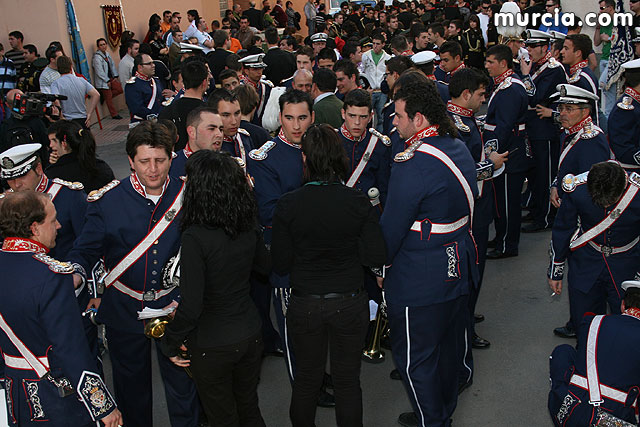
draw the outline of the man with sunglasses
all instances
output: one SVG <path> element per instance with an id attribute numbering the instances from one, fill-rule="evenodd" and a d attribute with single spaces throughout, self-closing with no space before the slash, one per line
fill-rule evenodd
<path id="1" fill-rule="evenodd" d="M 556 92 L 556 86 L 567 82 L 567 77 L 563 65 L 553 57 L 549 49 L 553 36 L 549 33 L 537 30 L 527 30 L 527 38 L 525 42 L 531 61 L 521 61 L 521 69 L 529 103 L 529 108 L 526 121 L 529 140 L 530 157 L 534 159 L 534 168 L 529 173 L 529 182 L 532 195 L 532 210 L 530 216 L 532 223 L 523 227 L 522 231 L 526 233 L 543 231 L 551 226 L 553 211 L 548 199 L 548 190 L 556 171 L 560 149 L 560 140 L 557 126 L 552 117 L 545 117 L 540 107 L 547 107 L 550 96 Z"/>
<path id="2" fill-rule="evenodd" d="M 131 114 L 131 121 L 129 127 L 133 128 L 140 122 L 144 120 L 150 120 L 157 117 L 162 107 L 163 95 L 163 87 L 159 80 L 155 75 L 155 65 L 151 57 L 146 54 L 140 54 L 134 58 L 134 76 L 128 80 L 125 89 L 125 95 L 127 106 Z"/>
<path id="3" fill-rule="evenodd" d="M 568 29 L 566 25 L 562 24 L 562 17 L 563 13 L 561 12 L 562 8 L 559 0 L 546 0 L 545 5 L 545 14 L 551 15 L 551 19 L 548 20 L 553 24 L 551 25 L 545 25 L 543 22 L 538 29 L 538 30 L 546 32 L 557 31 L 567 35 Z M 555 18 L 556 13 L 558 16 L 558 25 L 555 25 L 556 19 Z"/>

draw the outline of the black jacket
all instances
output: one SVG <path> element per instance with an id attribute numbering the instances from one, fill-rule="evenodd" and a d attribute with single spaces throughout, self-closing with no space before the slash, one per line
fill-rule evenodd
<path id="1" fill-rule="evenodd" d="M 113 171 L 107 163 L 100 159 L 96 159 L 96 167 L 97 171 L 91 175 L 88 170 L 82 167 L 75 152 L 61 156 L 56 163 L 52 164 L 46 168 L 45 173 L 48 178 L 58 178 L 66 181 L 75 182 L 81 182 L 84 186 L 84 191 L 88 193 L 94 190 L 101 188 L 114 179 Z"/>
<path id="2" fill-rule="evenodd" d="M 265 72 L 266 78 L 272 82 L 275 86 L 279 86 L 282 80 L 284 80 L 292 76 L 296 70 L 296 62 L 294 57 L 291 53 L 276 47 L 268 50 L 268 51 L 262 61 L 267 65 Z"/>

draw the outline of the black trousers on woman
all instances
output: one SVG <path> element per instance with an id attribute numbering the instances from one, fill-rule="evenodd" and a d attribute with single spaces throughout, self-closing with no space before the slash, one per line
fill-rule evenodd
<path id="1" fill-rule="evenodd" d="M 210 348 L 198 348 L 190 343 L 189 349 L 191 353 L 191 372 L 195 381 L 198 393 L 209 423 L 213 427 L 264 427 L 265 423 L 259 410 L 257 388 L 261 366 L 263 349 L 262 332 L 258 331 L 254 336 L 235 344 Z"/>
<path id="2" fill-rule="evenodd" d="M 326 365 L 327 353 L 330 347 L 330 368 L 334 389 L 336 405 L 336 419 L 338 427 L 359 427 L 363 426 L 362 405 L 362 392 L 360 386 L 360 372 L 362 348 L 369 322 L 368 294 L 363 290 L 339 296 L 330 294 L 324 298 L 316 296 L 297 296 L 294 289 L 289 305 L 286 321 L 296 359 L 296 368 L 290 410 L 290 415 L 293 427 L 315 427 L 316 403 L 322 386 Z"/>

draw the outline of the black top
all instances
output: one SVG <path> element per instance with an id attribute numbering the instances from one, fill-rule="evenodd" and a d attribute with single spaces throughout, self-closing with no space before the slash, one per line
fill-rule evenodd
<path id="1" fill-rule="evenodd" d="M 173 121 L 177 128 L 178 134 L 178 141 L 174 148 L 174 152 L 184 148 L 188 141 L 188 136 L 186 128 L 186 120 L 187 116 L 192 110 L 205 104 L 202 100 L 183 96 L 177 100 L 173 101 L 169 106 L 161 111 L 159 115 L 159 119 L 168 119 Z"/>
<path id="2" fill-rule="evenodd" d="M 95 174 L 90 174 L 86 169 L 81 166 L 77 157 L 77 153 L 71 152 L 60 157 L 57 162 L 52 164 L 45 169 L 45 173 L 48 178 L 58 178 L 66 181 L 77 182 L 81 182 L 84 186 L 84 190 L 87 194 L 92 191 L 99 189 L 115 179 L 113 172 L 109 165 L 101 159 L 96 159 L 96 170 Z"/>
<path id="3" fill-rule="evenodd" d="M 174 319 L 166 328 L 164 350 L 170 356 L 176 355 L 179 347 L 185 339 L 202 349 L 233 344 L 249 338 L 261 329 L 261 319 L 250 295 L 250 274 L 253 269 L 264 274 L 268 274 L 270 261 L 260 232 L 252 230 L 241 234 L 233 240 L 220 229 L 203 226 L 191 226 L 182 234 L 180 268 L 181 279 L 180 284 L 181 300 Z"/>
<path id="4" fill-rule="evenodd" d="M 215 82 L 221 83 L 219 77 L 221 72 L 225 69 L 227 57 L 233 53 L 233 52 L 221 48 L 217 48 L 213 51 L 209 52 L 206 56 L 206 60 L 208 64 Z"/>
<path id="5" fill-rule="evenodd" d="M 363 287 L 364 275 L 363 266 L 382 266 L 385 261 L 385 246 L 383 236 L 378 222 L 379 214 L 362 192 L 341 184 L 319 185 L 309 184 L 283 195 L 278 202 L 274 213 L 272 243 L 271 249 L 275 271 L 281 274 L 290 273 L 291 287 L 302 292 L 313 294 L 323 294 L 335 292 L 347 292 Z"/>
<path id="6" fill-rule="evenodd" d="M 276 47 L 277 48 L 270 48 L 263 59 L 263 62 L 268 66 L 265 70 L 266 78 L 272 82 L 276 86 L 280 86 L 281 81 L 293 76 L 296 70 L 296 60 L 292 53 L 288 52 Z"/>
<path id="7" fill-rule="evenodd" d="M 264 128 L 260 126 L 256 125 L 245 120 L 241 120 L 240 127 L 244 129 L 249 132 L 250 136 L 255 148 L 259 148 L 266 142 L 272 139 L 272 138 L 268 131 Z"/>

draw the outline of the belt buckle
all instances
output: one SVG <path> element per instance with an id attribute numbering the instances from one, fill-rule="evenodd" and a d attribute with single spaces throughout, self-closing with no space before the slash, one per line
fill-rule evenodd
<path id="1" fill-rule="evenodd" d="M 148 302 L 155 301 L 156 297 L 156 293 L 155 290 L 150 290 L 143 293 L 142 298 L 143 301 Z"/>
<path id="2" fill-rule="evenodd" d="M 609 257 L 612 253 L 613 252 L 613 248 L 610 246 L 603 245 L 601 248 L 601 251 L 602 253 L 605 257 Z"/>

